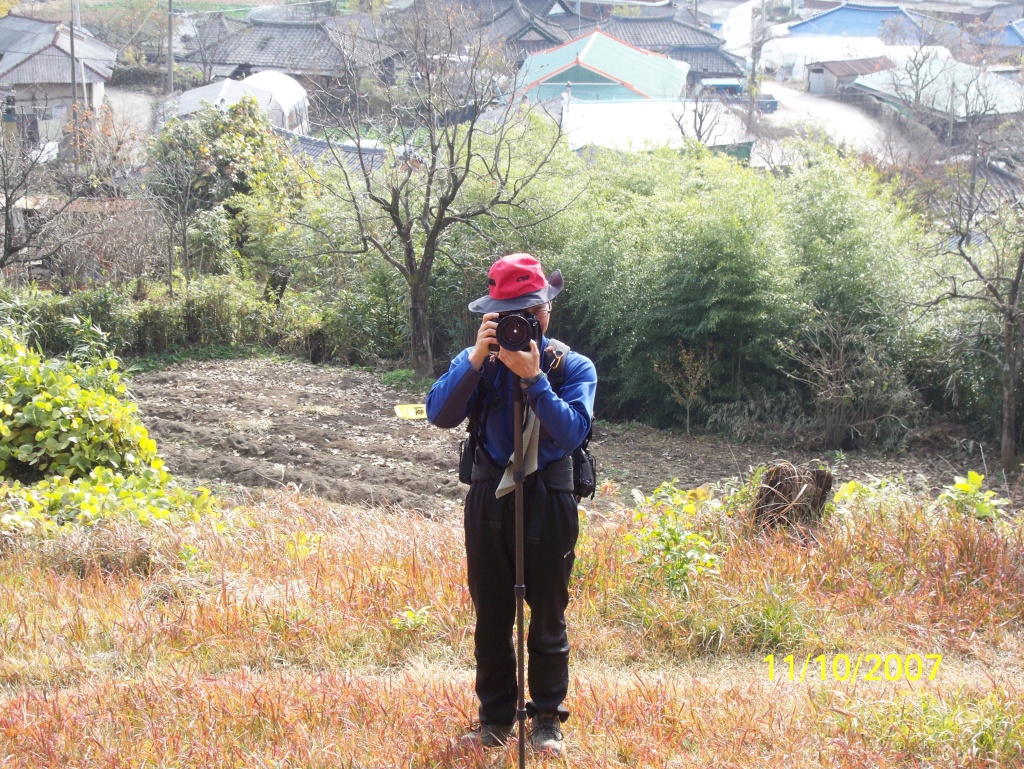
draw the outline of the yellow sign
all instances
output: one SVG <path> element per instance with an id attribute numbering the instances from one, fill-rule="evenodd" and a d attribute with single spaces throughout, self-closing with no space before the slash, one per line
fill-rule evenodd
<path id="1" fill-rule="evenodd" d="M 427 417 L 425 405 L 421 404 L 407 404 L 405 405 L 396 405 L 395 410 L 397 417 L 404 419 L 426 419 Z"/>

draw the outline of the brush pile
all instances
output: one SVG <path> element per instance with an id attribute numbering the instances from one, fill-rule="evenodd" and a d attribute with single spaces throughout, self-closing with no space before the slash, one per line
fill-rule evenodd
<path id="1" fill-rule="evenodd" d="M 782 524 L 800 527 L 810 526 L 820 521 L 825 503 L 831 490 L 833 482 L 831 471 L 827 469 L 803 469 L 786 460 L 768 466 L 763 475 L 758 490 L 754 508 L 754 521 L 759 529 L 772 528 Z"/>

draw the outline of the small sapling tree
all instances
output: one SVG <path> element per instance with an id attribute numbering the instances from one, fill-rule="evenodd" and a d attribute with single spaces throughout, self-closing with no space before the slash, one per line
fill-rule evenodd
<path id="1" fill-rule="evenodd" d="M 686 409 L 686 433 L 690 436 L 691 428 L 691 410 L 711 383 L 712 371 L 715 361 L 713 354 L 709 351 L 694 353 L 680 341 L 678 357 L 674 360 L 654 361 L 654 370 L 658 377 L 670 390 L 675 401 Z"/>

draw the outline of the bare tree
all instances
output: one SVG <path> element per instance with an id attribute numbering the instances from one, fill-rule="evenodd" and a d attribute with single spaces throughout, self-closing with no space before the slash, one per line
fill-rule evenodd
<path id="1" fill-rule="evenodd" d="M 144 197 L 108 199 L 80 199 L 65 219 L 64 226 L 89 233 L 83 237 L 68 240 L 68 245 L 55 253 L 51 261 L 50 280 L 55 289 L 69 292 L 93 281 L 111 281 L 119 285 L 135 280 L 134 296 L 141 299 L 148 293 L 148 277 L 157 269 L 163 242 L 160 216 Z"/>
<path id="2" fill-rule="evenodd" d="M 682 110 L 673 117 L 683 137 L 692 137 L 705 144 L 710 146 L 727 132 L 727 117 L 724 113 L 727 109 L 720 95 L 713 89 L 698 85 L 690 97 L 682 100 Z"/>
<path id="3" fill-rule="evenodd" d="M 1016 443 L 1017 395 L 1024 352 L 1024 208 L 1019 200 L 997 200 L 984 175 L 980 174 L 977 157 L 969 156 L 951 167 L 951 193 L 948 198 L 947 217 L 951 239 L 942 251 L 955 257 L 951 264 L 945 264 L 938 270 L 945 287 L 935 302 L 957 301 L 983 311 L 975 313 L 973 321 L 964 331 L 959 347 L 967 347 L 990 358 L 999 370 L 1002 403 L 1001 424 L 1001 465 L 1005 478 L 1009 479 L 1018 469 Z"/>
<path id="4" fill-rule="evenodd" d="M 71 129 L 67 140 L 73 144 L 80 162 L 85 168 L 90 194 L 105 197 L 122 197 L 126 195 L 131 182 L 144 165 L 144 140 L 142 134 L 130 119 L 115 114 L 108 105 L 104 104 L 96 110 L 86 109 L 80 110 L 76 128 Z"/>
<path id="5" fill-rule="evenodd" d="M 1016 444 L 1017 395 L 1024 348 L 1024 214 L 1019 197 L 1007 196 L 1001 185 L 993 185 L 991 168 L 996 158 L 1019 156 L 1024 146 L 1019 120 L 1024 113 L 1024 89 L 987 71 L 985 47 L 976 45 L 977 35 L 949 35 L 937 38 L 934 33 L 919 33 L 907 40 L 909 55 L 890 72 L 896 94 L 910 109 L 912 116 L 945 138 L 945 161 L 936 163 L 936 152 L 922 154 L 925 162 L 915 182 L 919 196 L 944 223 L 936 249 L 936 272 L 940 286 L 931 304 L 961 303 L 967 318 L 958 324 L 955 348 L 950 351 L 950 367 L 958 369 L 957 357 L 967 350 L 988 357 L 998 369 L 1002 403 L 1001 426 L 1001 467 L 1006 478 L 1017 471 Z M 954 52 L 959 62 L 944 48 L 935 48 L 927 43 L 938 41 Z M 937 177 L 934 168 L 945 168 Z"/>
<path id="6" fill-rule="evenodd" d="M 799 372 L 787 372 L 788 376 L 808 386 L 823 423 L 824 430 L 822 438 L 825 448 L 836 449 L 848 444 L 863 447 L 873 442 L 879 432 L 886 428 L 901 438 L 906 435 L 908 418 L 919 408 L 917 396 L 907 385 L 899 365 L 878 341 L 870 321 L 847 318 L 817 309 L 799 339 L 782 342 L 781 351 L 800 366 Z"/>
<path id="7" fill-rule="evenodd" d="M 955 63 L 947 49 L 926 43 L 919 35 L 907 32 L 903 26 L 889 29 L 886 34 L 886 39 L 893 44 L 901 45 L 905 52 L 899 63 L 888 71 L 887 78 L 896 97 L 906 105 L 916 122 L 935 128 L 935 114 L 942 114 L 948 95 L 940 85 L 949 78 L 949 73 Z"/>
<path id="8" fill-rule="evenodd" d="M 205 16 L 193 21 L 194 34 L 188 42 L 189 60 L 196 62 L 200 67 L 203 83 L 210 83 L 213 78 L 213 70 L 218 58 L 218 54 L 223 53 L 233 35 L 237 33 L 241 23 L 230 20 L 222 13 Z"/>
<path id="9" fill-rule="evenodd" d="M 104 250 L 102 256 L 104 265 L 113 281 L 118 284 L 135 280 L 133 295 L 137 300 L 147 296 L 150 277 L 158 271 L 165 243 L 163 238 L 159 213 L 146 203 L 145 198 L 132 200 L 133 205 L 116 211 L 105 220 L 101 243 Z"/>
<path id="10" fill-rule="evenodd" d="M 478 221 L 486 218 L 524 227 L 550 217 L 555 212 L 533 212 L 525 192 L 549 163 L 562 134 L 556 125 L 544 141 L 530 133 L 531 109 L 510 99 L 515 87 L 511 62 L 467 19 L 463 6 L 419 1 L 392 19 L 387 34 L 379 34 L 375 44 L 405 51 L 404 68 L 392 78 L 366 79 L 353 69 L 346 79 L 358 89 L 352 99 L 337 108 L 332 118 L 337 131 L 330 147 L 339 168 L 338 178 L 317 177 L 324 190 L 354 212 L 357 246 L 343 245 L 335 234 L 338 252 L 373 253 L 400 273 L 408 287 L 412 365 L 419 376 L 432 375 L 431 323 L 428 312 L 431 273 L 437 259 L 446 254 L 449 233 L 460 226 L 479 230 Z M 366 139 L 369 131 L 379 139 Z"/>
<path id="11" fill-rule="evenodd" d="M 74 175 L 61 173 L 64 169 L 44 161 L 41 151 L 28 148 L 14 132 L 0 131 L 0 210 L 2 214 L 2 249 L 0 253 L 0 268 L 28 260 L 45 262 L 64 245 L 69 234 L 63 227 L 62 221 L 72 203 L 82 192 L 82 181 Z"/>
<path id="12" fill-rule="evenodd" d="M 1005 92 L 1000 79 L 987 71 L 987 53 L 992 47 L 978 44 L 976 35 L 962 33 L 938 22 L 930 26 L 923 22 L 920 28 L 902 22 L 888 27 L 882 32 L 886 41 L 901 46 L 904 53 L 887 73 L 891 91 L 908 109 L 915 121 L 930 128 L 945 139 L 949 148 L 962 141 L 977 140 L 993 126 L 995 117 L 1005 108 Z"/>

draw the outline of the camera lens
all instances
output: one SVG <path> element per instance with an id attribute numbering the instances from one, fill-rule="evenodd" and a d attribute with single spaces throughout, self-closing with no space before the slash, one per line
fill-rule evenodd
<path id="1" fill-rule="evenodd" d="M 529 349 L 529 344 L 533 336 L 533 330 L 529 321 L 524 317 L 517 315 L 510 315 L 501 318 L 496 329 L 496 335 L 499 345 L 507 350 L 518 351 Z"/>

